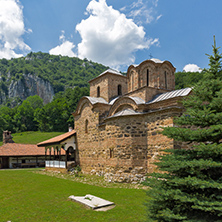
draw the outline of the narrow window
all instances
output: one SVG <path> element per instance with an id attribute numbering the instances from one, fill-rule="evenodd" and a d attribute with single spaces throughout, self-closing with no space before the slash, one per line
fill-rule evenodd
<path id="1" fill-rule="evenodd" d="M 146 81 L 147 79 L 146 85 L 149 86 L 149 69 L 147 69 L 147 76 Z"/>
<path id="2" fill-rule="evenodd" d="M 100 87 L 98 85 L 97 90 L 97 97 L 100 97 Z"/>
<path id="3" fill-rule="evenodd" d="M 118 85 L 118 96 L 121 96 L 122 94 L 122 86 L 120 85 Z"/>
<path id="4" fill-rule="evenodd" d="M 134 74 L 135 73 L 131 72 L 131 91 L 135 90 L 134 89 Z"/>
<path id="5" fill-rule="evenodd" d="M 88 120 L 85 120 L 85 133 L 88 133 Z"/>
<path id="6" fill-rule="evenodd" d="M 164 74 L 165 80 L 165 87 L 167 90 L 167 72 L 165 70 Z"/>
<path id="7" fill-rule="evenodd" d="M 110 149 L 110 158 L 114 158 L 114 149 Z"/>

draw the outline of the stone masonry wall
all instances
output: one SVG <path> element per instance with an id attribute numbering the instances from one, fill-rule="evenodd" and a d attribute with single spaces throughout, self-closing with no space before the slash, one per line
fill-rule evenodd
<path id="1" fill-rule="evenodd" d="M 127 78 L 128 92 L 132 92 L 136 90 L 145 86 L 149 86 L 149 87 L 161 89 L 174 90 L 175 86 L 175 75 L 174 77 L 175 68 L 170 65 L 168 64 L 170 63 L 153 63 L 153 61 L 147 60 L 142 63 L 138 66 L 134 67 L 135 66 L 131 66 L 128 70 L 127 74 Z"/>
<path id="2" fill-rule="evenodd" d="M 150 173 L 154 172 L 156 170 L 156 166 L 154 163 L 158 160 L 158 156 L 163 154 L 163 150 L 167 148 L 174 148 L 174 144 L 173 140 L 168 138 L 160 133 L 163 129 L 159 128 L 162 127 L 173 126 L 173 118 L 177 115 L 179 115 L 179 112 L 172 109 L 170 110 L 159 112 L 155 112 L 150 115 L 149 118 L 146 118 L 147 124 L 147 142 L 148 146 L 147 159 L 147 172 Z"/>
<path id="3" fill-rule="evenodd" d="M 124 95 L 127 91 L 127 86 L 126 77 L 121 75 L 110 74 L 106 74 L 104 75 L 99 77 L 90 82 L 90 96 L 93 97 L 97 97 L 97 87 L 100 87 L 100 97 L 104 98 L 107 102 L 110 102 L 110 100 L 118 96 L 118 85 L 121 85 L 122 91 L 122 95 Z"/>
<path id="4" fill-rule="evenodd" d="M 117 75 L 109 75 L 108 82 L 108 90 L 109 96 L 108 94 L 109 100 L 109 101 L 113 99 L 118 96 L 118 85 L 121 85 L 122 91 L 122 95 L 126 94 L 127 92 L 127 78 L 125 76 Z"/>
<path id="5" fill-rule="evenodd" d="M 95 81 L 90 82 L 90 96 L 93 97 L 97 97 L 97 88 L 99 85 L 100 89 L 100 97 L 104 98 L 108 103 L 108 86 L 107 88 L 108 82 L 108 78 L 107 80 L 106 76 L 101 76 L 101 77 L 94 80 Z"/>
<path id="6" fill-rule="evenodd" d="M 176 114 L 172 112 L 172 110 L 150 113 L 143 115 L 125 116 L 107 119 L 103 125 L 98 126 L 99 120 L 99 115 L 97 112 L 93 111 L 89 104 L 85 104 L 80 115 L 75 118 L 75 123 L 77 134 L 77 146 L 80 163 L 83 173 L 103 175 L 107 181 L 126 182 L 138 182 L 143 180 L 145 175 L 149 172 L 152 172 L 156 169 L 152 162 L 156 161 L 157 157 L 160 152 L 160 149 L 173 146 L 173 141 L 158 133 L 161 129 L 158 127 L 163 126 L 168 126 L 173 124 L 173 120 L 172 116 Z M 88 132 L 85 132 L 85 120 L 88 119 Z"/>
<path id="7" fill-rule="evenodd" d="M 128 96 L 138 97 L 143 99 L 146 102 L 150 101 L 155 95 L 162 93 L 168 92 L 168 90 L 153 88 L 145 86 L 146 87 L 139 88 L 139 89 L 126 94 Z"/>

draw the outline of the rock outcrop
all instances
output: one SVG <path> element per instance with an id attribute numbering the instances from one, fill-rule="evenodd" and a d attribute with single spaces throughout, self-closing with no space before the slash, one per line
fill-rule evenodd
<path id="1" fill-rule="evenodd" d="M 27 75 L 23 74 L 23 78 L 15 81 L 16 80 L 12 80 L 9 86 L 8 91 L 8 99 L 18 97 L 22 99 L 23 100 L 25 100 L 27 97 L 36 95 L 40 96 L 43 100 L 44 104 L 46 104 L 52 101 L 54 94 L 54 90 L 52 86 L 49 81 L 47 81 L 37 76 L 30 74 Z"/>

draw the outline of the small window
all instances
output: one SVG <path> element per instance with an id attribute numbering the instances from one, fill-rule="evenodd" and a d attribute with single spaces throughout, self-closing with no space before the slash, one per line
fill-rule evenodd
<path id="1" fill-rule="evenodd" d="M 114 149 L 110 149 L 110 158 L 114 158 Z"/>
<path id="2" fill-rule="evenodd" d="M 118 96 L 121 96 L 122 94 L 122 86 L 120 85 L 118 85 Z"/>
<path id="3" fill-rule="evenodd" d="M 88 133 L 88 120 L 85 120 L 85 133 Z"/>
<path id="4" fill-rule="evenodd" d="M 147 76 L 146 81 L 147 79 L 146 83 L 146 86 L 149 86 L 149 69 L 147 69 Z"/>
<path id="5" fill-rule="evenodd" d="M 98 85 L 97 90 L 97 97 L 100 97 L 100 87 Z"/>
<path id="6" fill-rule="evenodd" d="M 165 82 L 165 87 L 167 90 L 167 72 L 165 70 L 164 74 Z"/>

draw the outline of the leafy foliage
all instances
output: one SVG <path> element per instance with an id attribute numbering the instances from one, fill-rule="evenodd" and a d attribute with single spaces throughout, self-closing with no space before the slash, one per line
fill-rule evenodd
<path id="1" fill-rule="evenodd" d="M 38 76 L 45 80 L 48 80 L 52 85 L 54 89 L 55 93 L 63 91 L 67 88 L 72 88 L 77 86 L 82 87 L 88 87 L 88 81 L 93 78 L 109 68 L 101 64 L 95 63 L 86 59 L 82 60 L 75 57 L 71 58 L 66 56 L 62 56 L 50 55 L 47 53 L 37 52 L 39 53 L 30 53 L 25 57 L 8 60 L 4 59 L 0 59 L 0 94 L 4 95 L 8 100 L 0 101 L 0 104 L 5 103 L 9 101 L 8 94 L 8 88 L 12 80 L 24 79 L 24 75 L 33 74 Z"/>
<path id="2" fill-rule="evenodd" d="M 86 87 L 78 88 L 80 87 L 75 87 L 74 89 L 68 88 L 63 92 L 60 92 L 56 94 L 52 102 L 45 105 L 43 105 L 43 101 L 38 95 L 28 97 L 27 99 L 22 102 L 22 104 L 12 108 L 5 106 L 0 106 L 0 136 L 2 135 L 3 130 L 9 130 L 13 132 L 36 131 L 38 130 L 46 132 L 65 132 L 68 130 L 68 126 L 73 126 L 74 119 L 71 113 L 75 111 L 77 104 L 81 97 L 89 95 L 89 89 Z M 0 137 L 0 142 L 3 138 Z"/>
<path id="3" fill-rule="evenodd" d="M 151 187 L 147 194 L 153 199 L 147 205 L 151 216 L 154 220 L 161 221 L 193 221 L 197 222 L 212 221 L 222 221 L 222 145 L 221 141 L 222 129 L 222 107 L 221 103 L 222 95 L 222 81 L 221 56 L 214 40 L 213 51 L 213 55 L 209 56 L 209 69 L 203 71 L 203 78 L 195 85 L 192 95 L 187 98 L 184 102 L 184 106 L 186 110 L 183 115 L 175 120 L 176 126 L 164 128 L 163 134 L 178 141 L 190 144 L 190 149 L 171 149 L 165 150 L 166 154 L 162 156 L 157 164 L 161 173 L 153 173 L 147 181 L 147 185 Z"/>
<path id="4" fill-rule="evenodd" d="M 203 72 L 199 73 L 200 72 L 176 72 L 175 75 L 175 88 L 178 89 L 189 87 L 192 87 L 193 86 L 199 81 L 203 78 Z"/>

